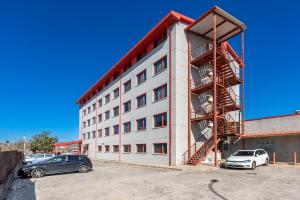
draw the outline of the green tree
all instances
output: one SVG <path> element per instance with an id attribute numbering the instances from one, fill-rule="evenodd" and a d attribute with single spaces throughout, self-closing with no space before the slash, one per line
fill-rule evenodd
<path id="1" fill-rule="evenodd" d="M 44 152 L 44 153 L 52 151 L 53 146 L 52 145 L 56 143 L 58 141 L 57 137 L 54 137 L 50 136 L 50 133 L 52 132 L 46 131 L 44 131 L 40 134 L 38 134 L 33 136 L 31 141 L 30 142 L 30 150 L 34 152 L 38 151 L 40 152 Z"/>

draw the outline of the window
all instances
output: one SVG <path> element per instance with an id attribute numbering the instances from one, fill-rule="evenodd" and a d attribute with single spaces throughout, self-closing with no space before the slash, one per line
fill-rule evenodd
<path id="1" fill-rule="evenodd" d="M 137 130 L 140 131 L 141 130 L 145 130 L 146 128 L 146 118 L 141 118 L 143 119 L 138 119 L 137 122 Z"/>
<path id="2" fill-rule="evenodd" d="M 102 152 L 102 146 L 98 146 L 98 152 Z"/>
<path id="3" fill-rule="evenodd" d="M 115 98 L 119 97 L 119 88 L 118 88 L 113 91 L 114 95 L 114 99 Z"/>
<path id="4" fill-rule="evenodd" d="M 146 94 L 142 94 L 144 95 L 141 95 L 136 98 L 137 100 L 137 108 L 138 108 L 142 107 L 146 105 Z"/>
<path id="5" fill-rule="evenodd" d="M 92 138 L 95 138 L 96 136 L 96 131 L 92 131 Z"/>
<path id="6" fill-rule="evenodd" d="M 113 111 L 114 117 L 115 117 L 119 116 L 119 106 L 118 106 L 114 108 L 113 107 Z"/>
<path id="7" fill-rule="evenodd" d="M 83 110 L 83 116 L 86 116 L 86 110 Z"/>
<path id="8" fill-rule="evenodd" d="M 131 145 L 123 145 L 123 152 L 126 153 L 130 153 L 131 151 Z"/>
<path id="9" fill-rule="evenodd" d="M 110 94 L 107 94 L 105 97 L 105 104 L 109 103 L 110 101 Z"/>
<path id="10" fill-rule="evenodd" d="M 99 108 L 102 107 L 102 99 L 100 99 L 99 98 L 98 103 Z"/>
<path id="11" fill-rule="evenodd" d="M 119 125 L 115 125 L 114 124 L 113 129 L 114 134 L 119 134 Z"/>
<path id="12" fill-rule="evenodd" d="M 139 85 L 146 81 L 146 70 L 143 71 L 137 75 L 137 85 Z"/>
<path id="13" fill-rule="evenodd" d="M 154 42 L 154 46 L 155 48 L 165 41 L 167 38 L 167 36 L 165 32 L 164 36 L 163 36 Z"/>
<path id="14" fill-rule="evenodd" d="M 98 121 L 99 123 L 102 122 L 102 114 L 99 114 L 98 117 Z"/>
<path id="15" fill-rule="evenodd" d="M 109 145 L 105 145 L 105 152 L 110 152 L 110 146 Z"/>
<path id="16" fill-rule="evenodd" d="M 98 132 L 98 138 L 101 138 L 102 136 L 102 129 L 99 129 Z"/>
<path id="17" fill-rule="evenodd" d="M 110 111 L 109 110 L 105 112 L 105 120 L 108 120 L 110 117 Z"/>
<path id="18" fill-rule="evenodd" d="M 124 128 L 124 134 L 127 133 L 131 132 L 131 122 L 127 122 L 123 124 Z"/>
<path id="19" fill-rule="evenodd" d="M 87 134 L 83 133 L 83 140 L 86 140 L 86 135 Z"/>
<path id="20" fill-rule="evenodd" d="M 167 97 L 167 84 L 164 85 L 159 87 L 155 89 L 154 90 L 154 102 L 161 100 Z"/>
<path id="21" fill-rule="evenodd" d="M 163 113 L 155 115 L 154 116 L 154 126 L 155 128 L 167 126 L 167 113 Z"/>
<path id="22" fill-rule="evenodd" d="M 92 106 L 92 110 L 95 111 L 96 109 L 96 104 L 95 102 Z"/>
<path id="23" fill-rule="evenodd" d="M 136 145 L 137 151 L 135 152 L 140 153 L 146 153 L 146 144 L 138 144 Z"/>
<path id="24" fill-rule="evenodd" d="M 158 143 L 154 144 L 154 153 L 161 154 L 167 154 L 167 143 Z"/>
<path id="25" fill-rule="evenodd" d="M 90 114 L 91 110 L 90 106 L 89 108 L 88 106 L 88 114 Z"/>
<path id="26" fill-rule="evenodd" d="M 87 139 L 90 139 L 90 132 L 88 132 L 87 135 Z"/>
<path id="27" fill-rule="evenodd" d="M 79 161 L 80 159 L 78 155 L 68 155 L 68 161 Z M 51 155 L 48 156 L 53 157 Z"/>
<path id="28" fill-rule="evenodd" d="M 124 93 L 128 92 L 131 88 L 131 80 L 130 80 L 124 83 Z"/>
<path id="29" fill-rule="evenodd" d="M 113 145 L 113 152 L 115 153 L 119 152 L 119 145 Z"/>
<path id="30" fill-rule="evenodd" d="M 129 112 L 131 109 L 131 101 L 128 101 L 123 104 L 124 106 L 124 113 Z"/>
<path id="31" fill-rule="evenodd" d="M 164 57 L 155 63 L 154 64 L 154 75 L 156 75 L 160 73 L 166 69 L 167 69 L 167 56 Z"/>
<path id="32" fill-rule="evenodd" d="M 83 122 L 83 128 L 87 127 L 86 126 L 86 122 Z"/>
<path id="33" fill-rule="evenodd" d="M 90 120 L 87 120 L 87 125 L 89 128 L 90 124 Z"/>
<path id="34" fill-rule="evenodd" d="M 137 61 L 141 60 L 141 59 L 147 55 L 147 51 L 145 49 L 142 53 L 137 56 Z"/>
<path id="35" fill-rule="evenodd" d="M 105 129 L 105 136 L 109 136 L 110 134 L 110 128 L 108 127 L 106 128 Z"/>
<path id="36" fill-rule="evenodd" d="M 96 117 L 93 117 L 92 120 L 92 124 L 95 124 L 96 122 Z"/>

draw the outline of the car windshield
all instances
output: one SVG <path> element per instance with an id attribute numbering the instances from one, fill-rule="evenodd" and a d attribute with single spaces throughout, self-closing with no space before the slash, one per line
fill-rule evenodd
<path id="1" fill-rule="evenodd" d="M 254 151 L 237 151 L 237 152 L 232 155 L 234 156 L 253 156 L 254 155 Z"/>

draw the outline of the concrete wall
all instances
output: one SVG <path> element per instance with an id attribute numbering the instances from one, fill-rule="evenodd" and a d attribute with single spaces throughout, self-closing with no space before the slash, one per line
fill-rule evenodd
<path id="1" fill-rule="evenodd" d="M 275 152 L 276 156 L 276 161 L 283 162 L 292 162 L 292 156 L 295 151 L 297 155 L 297 162 L 300 162 L 300 136 L 284 136 L 285 133 L 294 133 L 300 131 L 300 114 L 296 115 L 280 116 L 268 118 L 257 119 L 245 121 L 245 135 L 248 136 L 255 135 L 260 137 L 251 138 L 247 138 L 240 140 L 235 144 L 231 144 L 225 157 L 226 157 L 237 150 L 242 149 L 242 143 L 244 139 L 245 149 L 255 149 L 260 148 L 265 149 L 268 153 L 271 161 L 273 152 Z M 269 134 L 275 135 L 271 137 Z M 276 134 L 281 135 L 282 135 L 277 137 Z"/>
<path id="2" fill-rule="evenodd" d="M 250 120 L 245 122 L 245 133 L 248 134 L 265 133 L 276 132 L 274 133 L 293 131 L 297 130 L 300 131 L 300 114 L 296 115 L 292 115 L 277 117 L 261 119 L 254 120 Z"/>

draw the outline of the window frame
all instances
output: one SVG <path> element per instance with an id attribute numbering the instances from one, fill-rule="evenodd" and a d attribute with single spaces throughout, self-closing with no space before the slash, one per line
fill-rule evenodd
<path id="1" fill-rule="evenodd" d="M 136 86 L 138 86 L 144 83 L 145 81 L 146 83 L 147 77 L 147 70 L 145 69 L 143 70 L 136 75 Z M 143 81 L 139 82 L 139 77 L 142 76 L 144 77 Z"/>
<path id="2" fill-rule="evenodd" d="M 136 152 L 134 153 L 141 154 L 146 154 L 147 152 L 146 146 L 147 147 L 145 143 L 143 144 L 136 144 Z M 138 151 L 139 147 L 138 149 L 138 145 L 142 145 L 142 150 L 144 151 L 140 152 Z"/>
<path id="3" fill-rule="evenodd" d="M 118 117 L 120 114 L 120 108 L 121 107 L 117 106 L 113 108 L 113 117 Z M 115 110 L 118 109 L 117 115 L 116 116 Z"/>
<path id="4" fill-rule="evenodd" d="M 141 108 L 147 105 L 147 96 L 145 92 L 144 94 L 142 94 L 136 97 L 136 102 L 137 102 L 136 106 L 137 110 L 139 108 Z M 139 106 L 139 98 L 142 98 L 142 99 L 144 103 L 144 104 Z M 144 96 L 146 98 L 143 99 L 143 98 Z"/>
<path id="5" fill-rule="evenodd" d="M 123 153 L 127 153 L 127 154 L 131 153 L 131 144 L 124 144 L 123 147 Z M 130 147 L 128 148 L 129 150 L 130 151 L 125 151 L 125 147 Z"/>
<path id="6" fill-rule="evenodd" d="M 168 96 L 168 90 L 167 83 L 164 84 L 158 87 L 153 89 L 153 103 L 158 102 L 167 98 Z M 156 99 L 156 94 L 155 96 L 156 91 L 160 89 L 161 87 L 162 89 L 162 94 L 165 94 L 165 90 L 166 92 L 166 96 L 162 96 L 162 98 L 158 99 Z"/>
<path id="7" fill-rule="evenodd" d="M 119 87 L 117 88 L 114 90 L 113 89 L 114 99 L 115 99 L 119 97 L 120 96 L 120 92 Z M 117 96 L 116 94 L 117 91 Z"/>
<path id="8" fill-rule="evenodd" d="M 131 100 L 124 102 L 123 105 L 124 108 L 123 113 L 127 113 L 131 111 Z M 125 104 L 128 104 L 129 106 L 129 110 L 125 111 L 125 106 L 126 108 Z"/>
<path id="9" fill-rule="evenodd" d="M 164 113 L 161 113 L 153 115 L 153 123 L 154 121 L 153 127 L 156 128 L 163 128 L 168 126 L 168 116 L 167 112 L 162 112 Z M 158 115 L 162 115 L 162 119 L 161 122 L 162 120 L 162 125 L 160 126 L 156 126 L 156 120 L 155 122 L 156 117 L 160 116 Z"/>
<path id="10" fill-rule="evenodd" d="M 120 129 L 119 124 L 117 124 L 113 126 L 113 134 L 115 135 L 119 135 L 120 133 Z M 118 132 L 116 134 L 115 130 L 116 126 L 118 128 Z"/>
<path id="11" fill-rule="evenodd" d="M 104 133 L 105 138 L 106 137 L 110 136 L 110 127 L 106 127 Z M 108 135 L 107 133 L 106 129 L 107 131 L 108 129 Z"/>
<path id="12" fill-rule="evenodd" d="M 153 63 L 153 77 L 156 76 L 161 73 L 168 69 L 168 60 L 167 55 L 164 55 L 164 56 L 160 58 L 160 59 Z M 156 71 L 157 64 L 159 63 L 162 62 L 161 70 L 160 71 Z M 165 63 L 164 61 L 165 59 Z"/>
<path id="13" fill-rule="evenodd" d="M 153 154 L 164 155 L 168 155 L 168 144 L 165 142 L 161 143 L 153 143 Z M 155 145 L 161 145 L 161 152 L 155 152 L 156 148 L 155 150 Z M 166 154 L 165 152 L 166 150 Z"/>
<path id="14" fill-rule="evenodd" d="M 130 79 L 123 84 L 124 94 L 130 91 L 131 89 L 131 79 Z M 129 89 L 126 90 L 126 85 L 129 84 Z"/>
<path id="15" fill-rule="evenodd" d="M 105 95 L 105 105 L 109 103 L 110 103 L 110 92 L 109 94 Z"/>
<path id="16" fill-rule="evenodd" d="M 136 120 L 137 126 L 137 131 L 145 131 L 147 128 L 147 118 L 145 117 L 143 118 L 141 118 Z M 142 119 L 142 129 L 139 129 L 139 123 Z"/>
<path id="17" fill-rule="evenodd" d="M 113 147 L 113 151 L 111 152 L 115 153 L 119 153 L 120 152 L 120 148 L 119 145 L 112 145 Z M 115 151 L 115 147 L 117 147 L 117 151 Z"/>
<path id="18" fill-rule="evenodd" d="M 124 134 L 130 133 L 131 131 L 131 121 L 129 121 L 124 123 L 123 124 L 123 130 Z M 129 124 L 129 131 L 125 131 L 125 124 Z"/>

